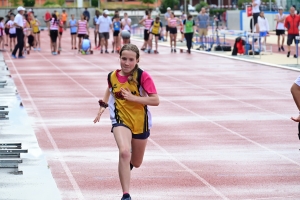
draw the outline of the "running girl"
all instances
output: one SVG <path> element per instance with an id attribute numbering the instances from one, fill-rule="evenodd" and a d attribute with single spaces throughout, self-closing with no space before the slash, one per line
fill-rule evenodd
<path id="1" fill-rule="evenodd" d="M 38 50 L 38 51 L 42 50 L 40 48 L 40 31 L 39 27 L 40 23 L 31 12 L 31 19 L 30 24 L 31 22 L 32 31 L 34 38 L 34 50 Z"/>
<path id="2" fill-rule="evenodd" d="M 116 49 L 116 52 L 118 52 L 120 48 L 120 43 L 119 45 L 120 38 L 119 34 L 120 34 L 121 23 L 120 20 L 119 15 L 115 15 L 114 17 L 113 26 L 113 39 L 112 46 L 113 48 L 112 53 L 114 53 L 114 49 Z"/>
<path id="3" fill-rule="evenodd" d="M 99 100 L 100 109 L 93 123 L 99 122 L 101 116 L 107 107 L 109 107 L 112 124 L 112 131 L 119 150 L 119 163 L 118 168 L 121 186 L 122 186 L 123 194 L 122 200 L 131 200 L 129 192 L 131 168 L 135 167 L 138 168 L 142 163 L 147 142 L 147 138 L 149 137 L 152 123 L 151 116 L 147 106 L 159 106 L 159 100 L 154 83 L 150 75 L 146 72 L 139 68 L 139 51 L 136 45 L 130 44 L 122 46 L 120 53 L 120 64 L 121 68 L 108 74 L 108 87 L 104 95 L 103 100 Z"/>
<path id="4" fill-rule="evenodd" d="M 56 14 L 53 13 L 52 16 L 52 18 L 50 22 L 49 35 L 51 39 L 51 51 L 52 55 L 57 55 L 57 40 L 58 34 L 59 22 L 58 22 Z"/>
<path id="5" fill-rule="evenodd" d="M 10 19 L 6 24 L 6 28 L 10 29 L 9 30 L 9 36 L 10 40 L 9 45 L 10 50 L 12 53 L 12 49 L 16 44 L 16 27 L 14 25 L 14 17 L 16 17 L 12 14 L 10 15 Z"/>
<path id="6" fill-rule="evenodd" d="M 160 35 L 161 37 L 162 29 L 162 23 L 160 22 L 160 18 L 158 17 L 155 18 L 157 19 L 153 22 L 152 22 L 150 30 L 151 35 L 150 33 L 149 44 L 149 48 L 148 53 L 151 53 L 152 45 L 153 36 L 155 39 L 155 49 L 154 53 L 159 53 L 158 50 L 158 42 Z"/>
<path id="7" fill-rule="evenodd" d="M 151 25 L 151 24 L 153 21 L 153 19 L 151 19 L 151 12 L 148 11 L 148 13 L 146 10 L 147 16 L 142 19 L 139 23 L 142 24 L 144 24 L 144 43 L 141 49 L 143 51 L 147 49 L 147 45 L 150 43 L 148 41 L 149 39 L 150 30 L 149 32 Z"/>
<path id="8" fill-rule="evenodd" d="M 4 50 L 4 27 L 5 29 L 4 24 L 4 18 L 2 17 L 0 17 L 0 46 L 3 48 L 1 49 L 0 50 Z"/>
<path id="9" fill-rule="evenodd" d="M 187 48 L 188 48 L 187 52 L 190 53 L 191 53 L 192 41 L 194 33 L 195 27 L 195 21 L 193 19 L 192 15 L 189 15 L 187 19 L 183 21 L 184 28 L 184 32 L 186 41 Z"/>
<path id="10" fill-rule="evenodd" d="M 78 29 L 77 33 L 79 41 L 78 39 L 78 51 L 80 52 L 81 47 L 82 43 L 82 38 L 83 40 L 84 35 L 88 34 L 89 36 L 88 25 L 88 24 L 86 20 L 85 21 L 85 17 L 82 13 L 81 15 L 81 19 L 77 21 L 77 25 Z"/>
<path id="11" fill-rule="evenodd" d="M 77 28 L 77 20 L 74 18 L 74 14 L 72 14 L 69 23 L 71 38 L 71 43 L 72 49 L 77 49 L 76 44 Z"/>
<path id="12" fill-rule="evenodd" d="M 58 37 L 59 39 L 58 50 L 61 51 L 62 50 L 61 45 L 61 41 L 63 33 L 64 23 L 62 16 L 63 15 L 60 15 L 59 20 L 59 33 Z"/>
<path id="13" fill-rule="evenodd" d="M 177 22 L 180 21 L 178 22 L 182 23 L 179 19 L 175 17 L 174 12 L 171 12 L 171 15 L 168 21 L 168 23 L 170 34 L 170 40 L 171 52 L 176 52 L 176 46 L 177 30 Z M 173 44 L 174 42 L 174 46 Z"/>

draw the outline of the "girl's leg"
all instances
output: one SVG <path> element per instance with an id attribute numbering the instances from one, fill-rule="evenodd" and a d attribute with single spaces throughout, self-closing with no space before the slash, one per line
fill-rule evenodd
<path id="1" fill-rule="evenodd" d="M 130 174 L 131 176 L 130 167 L 131 154 L 130 151 L 131 149 L 132 135 L 131 131 L 128 128 L 121 126 L 113 128 L 113 132 L 119 151 L 119 163 L 118 167 L 120 182 L 122 187 L 123 193 L 129 193 L 130 181 Z M 134 159 L 132 164 L 137 167 L 140 165 L 141 161 L 140 162 L 140 157 L 137 156 L 138 152 L 133 154 L 134 150 L 132 147 L 132 155 L 135 155 L 136 158 Z M 135 152 L 137 151 L 138 145 L 135 145 Z"/>
<path id="2" fill-rule="evenodd" d="M 171 50 L 173 46 L 172 47 L 173 42 L 172 44 L 173 38 L 173 34 L 170 33 L 170 42 Z"/>
<path id="3" fill-rule="evenodd" d="M 9 45 L 10 51 L 12 51 L 12 40 L 15 38 L 10 38 Z"/>
<path id="4" fill-rule="evenodd" d="M 145 149 L 146 149 L 147 139 L 132 139 L 131 144 L 132 153 L 131 156 L 131 161 L 130 161 L 132 165 L 136 168 L 140 167 L 143 161 Z"/>
<path id="5" fill-rule="evenodd" d="M 61 49 L 61 39 L 62 35 L 60 34 L 59 33 L 58 40 L 59 38 L 58 48 Z"/>
<path id="6" fill-rule="evenodd" d="M 155 37 L 155 47 L 157 53 L 158 51 L 158 38 L 160 37 L 156 36 Z"/>
<path id="7" fill-rule="evenodd" d="M 277 38 L 277 42 L 279 50 L 280 50 L 280 35 L 278 35 Z"/>
<path id="8" fill-rule="evenodd" d="M 174 37 L 173 41 L 174 43 L 174 49 L 176 49 L 176 42 L 177 34 L 174 34 L 173 39 Z"/>
<path id="9" fill-rule="evenodd" d="M 149 36 L 148 45 L 149 48 L 148 49 L 150 52 L 152 48 L 153 38 L 153 34 L 150 34 Z"/>
<path id="10" fill-rule="evenodd" d="M 38 48 L 40 49 L 41 48 L 40 39 L 40 33 L 38 33 L 37 36 Z"/>
<path id="11" fill-rule="evenodd" d="M 81 37 L 79 37 L 78 40 L 78 50 L 82 49 L 81 48 Z"/>
<path id="12" fill-rule="evenodd" d="M 74 47 L 76 47 L 76 45 L 77 35 L 74 35 Z"/>
<path id="13" fill-rule="evenodd" d="M 280 35 L 282 36 L 282 41 L 281 46 L 283 47 L 285 39 L 285 35 L 284 34 Z"/>
<path id="14" fill-rule="evenodd" d="M 71 35 L 71 44 L 72 50 L 74 48 L 73 44 L 74 40 L 73 35 Z"/>

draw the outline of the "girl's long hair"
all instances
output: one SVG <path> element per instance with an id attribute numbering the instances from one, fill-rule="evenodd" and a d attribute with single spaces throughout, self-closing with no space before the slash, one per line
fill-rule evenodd
<path id="1" fill-rule="evenodd" d="M 52 13 L 52 18 L 54 18 L 53 25 L 57 22 L 57 15 L 54 13 Z"/>

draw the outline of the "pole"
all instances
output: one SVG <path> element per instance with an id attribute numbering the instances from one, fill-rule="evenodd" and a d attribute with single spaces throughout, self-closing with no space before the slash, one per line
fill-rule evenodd
<path id="1" fill-rule="evenodd" d="M 184 11 L 186 15 L 187 13 L 187 0 L 184 0 Z"/>
<path id="2" fill-rule="evenodd" d="M 269 0 L 269 9 L 271 12 L 271 7 L 272 3 L 271 5 L 271 0 Z"/>

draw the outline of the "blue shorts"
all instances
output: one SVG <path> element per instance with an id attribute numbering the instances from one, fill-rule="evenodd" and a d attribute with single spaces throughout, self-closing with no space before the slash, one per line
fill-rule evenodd
<path id="1" fill-rule="evenodd" d="M 150 131 L 150 130 L 143 133 L 138 134 L 134 134 L 132 133 L 132 137 L 132 138 L 137 139 L 147 139 L 150 135 Z M 127 128 L 132 132 L 131 130 L 129 127 L 124 124 L 118 123 L 116 123 L 112 125 L 111 131 L 113 134 L 113 129 L 116 127 L 122 126 Z"/>
<path id="2" fill-rule="evenodd" d="M 267 35 L 267 31 L 263 31 L 265 32 L 260 32 L 260 37 L 266 37 Z"/>
<path id="3" fill-rule="evenodd" d="M 90 45 L 82 45 L 82 50 L 87 51 L 90 47 Z"/>

